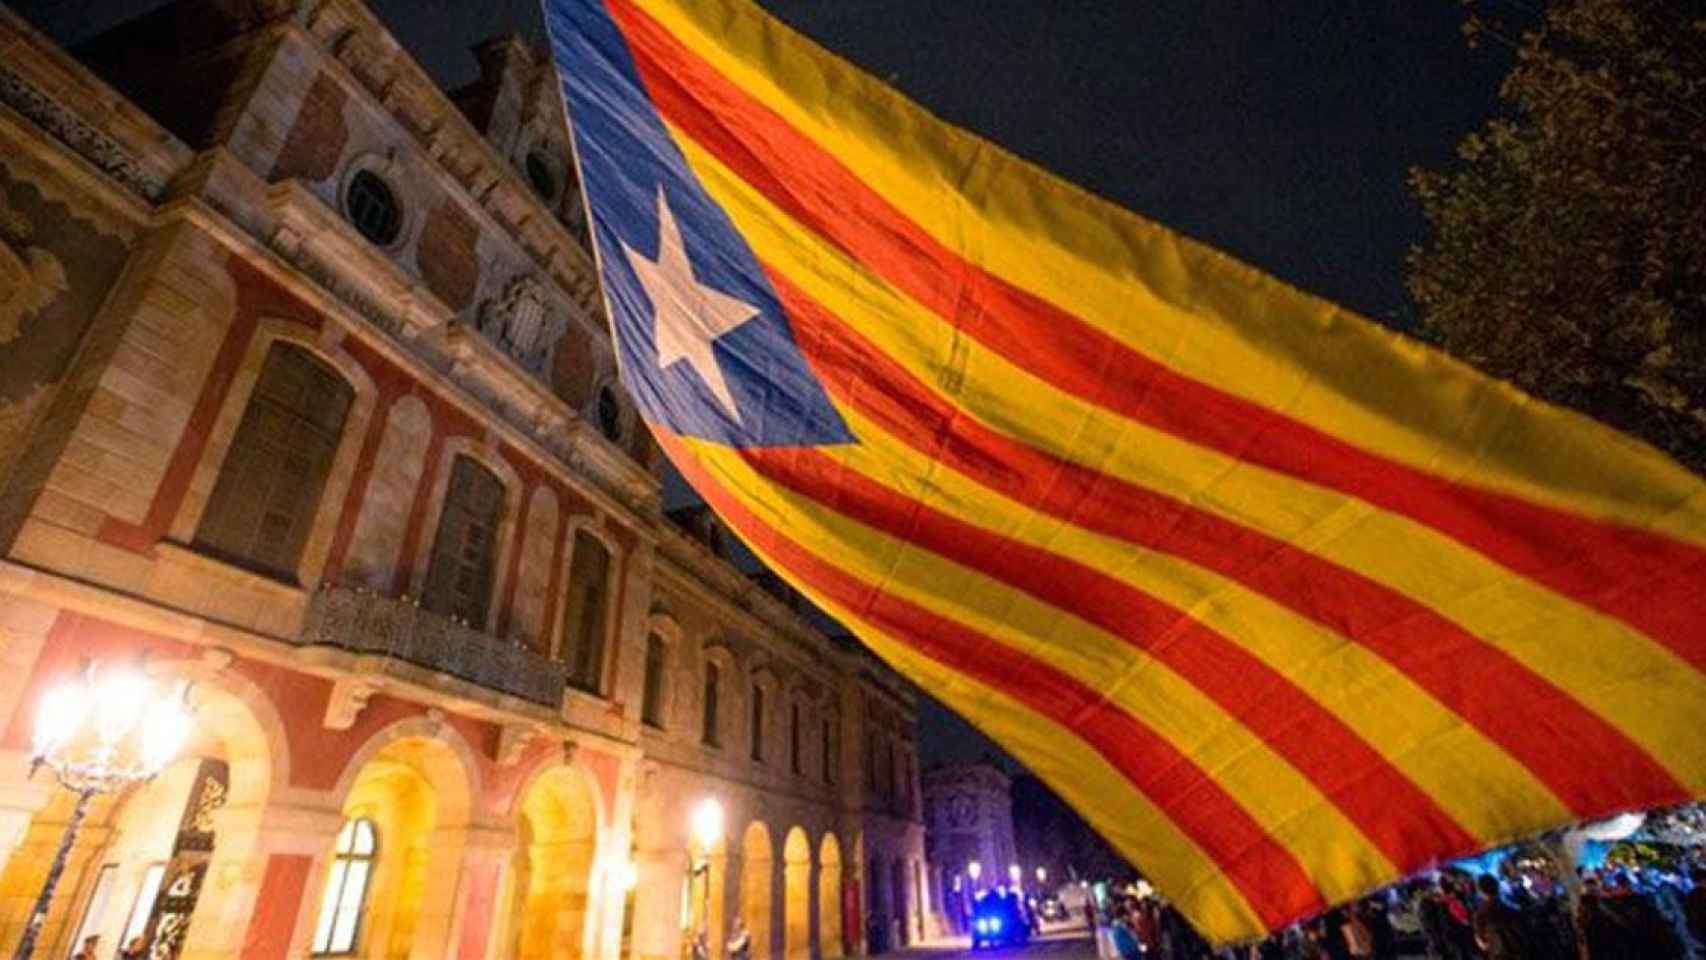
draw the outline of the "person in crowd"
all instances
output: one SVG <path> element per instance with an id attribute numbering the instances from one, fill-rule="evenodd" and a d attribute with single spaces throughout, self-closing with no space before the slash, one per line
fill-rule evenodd
<path id="1" fill-rule="evenodd" d="M 1363 914 L 1363 905 L 1359 903 L 1352 905 L 1341 911 L 1343 921 L 1340 932 L 1344 945 L 1345 956 L 1351 960 L 1372 960 L 1374 953 L 1373 935 Z"/>
<path id="2" fill-rule="evenodd" d="M 100 935 L 90 935 L 85 937 L 76 952 L 71 955 L 71 960 L 97 960 L 99 947 Z"/>
<path id="3" fill-rule="evenodd" d="M 751 936 L 742 918 L 737 915 L 734 919 L 731 935 L 726 946 L 726 950 L 729 960 L 750 960 L 751 952 Z"/>
<path id="4" fill-rule="evenodd" d="M 1430 960 L 1449 960 L 1449 948 L 1445 901 L 1442 888 L 1436 885 L 1429 885 L 1418 894 L 1417 917 L 1422 934 L 1427 946 L 1427 954 Z"/>
<path id="5" fill-rule="evenodd" d="M 1683 898 L 1683 915 L 1688 932 L 1694 941 L 1697 956 L 1706 956 L 1706 866 L 1696 865 L 1691 869 L 1692 890 Z"/>
<path id="6" fill-rule="evenodd" d="M 1472 925 L 1476 944 L 1488 960 L 1525 960 L 1527 955 L 1522 934 L 1522 916 L 1502 900 L 1499 880 L 1491 875 L 1482 875 L 1476 880 L 1481 896 L 1474 910 Z"/>
<path id="7" fill-rule="evenodd" d="M 147 955 L 147 946 L 145 938 L 141 935 L 132 937 L 122 946 L 118 956 L 118 960 L 143 960 Z"/>
<path id="8" fill-rule="evenodd" d="M 1623 946 L 1626 938 L 1621 920 L 1613 913 L 1598 879 L 1591 874 L 1583 879 L 1583 886 L 1576 912 L 1577 941 L 1580 960 L 1621 960 L 1626 955 Z"/>
<path id="9" fill-rule="evenodd" d="M 1132 920 L 1133 906 L 1127 903 L 1116 906 L 1110 926 L 1110 936 L 1120 960 L 1142 960 L 1144 951 L 1136 933 Z"/>
<path id="10" fill-rule="evenodd" d="M 1370 934 L 1372 951 L 1371 956 L 1379 960 L 1392 960 L 1396 954 L 1396 937 L 1385 897 L 1377 896 L 1363 901 L 1359 906 L 1362 919 Z"/>

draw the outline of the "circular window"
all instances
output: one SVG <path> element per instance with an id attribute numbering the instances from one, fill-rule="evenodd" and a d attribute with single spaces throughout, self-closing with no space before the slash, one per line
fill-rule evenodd
<path id="1" fill-rule="evenodd" d="M 379 246 L 386 246 L 397 240 L 402 221 L 400 204 L 391 188 L 381 177 L 369 170 L 359 170 L 352 177 L 346 190 L 345 203 L 350 221 L 365 238 Z"/>
<path id="2" fill-rule="evenodd" d="M 610 441 L 617 442 L 621 441 L 622 413 L 621 401 L 612 386 L 606 384 L 598 393 L 596 403 L 596 418 L 600 431 Z"/>
<path id="3" fill-rule="evenodd" d="M 524 161 L 526 173 L 535 191 L 547 201 L 554 199 L 558 188 L 555 162 L 536 150 L 527 155 Z"/>

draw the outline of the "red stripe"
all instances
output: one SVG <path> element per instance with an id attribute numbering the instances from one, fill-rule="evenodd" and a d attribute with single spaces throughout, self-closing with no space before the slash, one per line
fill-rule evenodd
<path id="1" fill-rule="evenodd" d="M 761 475 L 862 523 L 996 579 L 1110 633 L 1173 669 L 1287 761 L 1328 798 L 1391 862 L 1407 869 L 1421 866 L 1444 851 L 1473 851 L 1482 845 L 1401 772 L 1311 696 L 1236 643 L 1178 609 L 1082 563 L 958 520 L 843 467 L 814 448 L 768 448 L 741 451 Z M 1109 676 L 1110 685 L 1126 678 Z"/>
<path id="2" fill-rule="evenodd" d="M 799 345 L 833 397 L 868 416 L 895 438 L 980 484 L 1052 516 L 1102 534 L 1178 557 L 1237 582 L 1377 653 L 1521 763 L 1578 815 L 1585 817 L 1631 808 L 1684 802 L 1689 792 L 1638 744 L 1562 690 L 1506 654 L 1406 596 L 1294 546 L 1147 489 L 1052 456 L 994 432 L 966 416 L 773 270 L 768 274 L 789 315 Z M 1048 579 L 1035 568 L 1020 566 L 1008 578 L 1020 585 Z M 1531 813 L 1514 810 L 1513 821 Z"/>
<path id="3" fill-rule="evenodd" d="M 1110 705 L 1102 695 L 1056 670 L 954 620 L 930 612 L 852 576 L 786 537 L 751 511 L 698 464 L 678 440 L 655 426 L 660 443 L 695 489 L 747 540 L 812 590 L 851 611 L 945 667 L 1001 691 L 1071 731 L 1117 769 L 1213 860 L 1270 929 L 1324 908 L 1324 900 L 1297 860 L 1191 759 L 1137 719 Z"/>
<path id="4" fill-rule="evenodd" d="M 1706 667 L 1706 551 L 1652 533 L 1583 518 L 1510 496 L 1458 484 L 1363 450 L 1269 409 L 1171 371 L 1082 320 L 967 261 L 933 239 L 835 158 L 720 73 L 627 0 L 610 0 L 609 7 L 626 35 L 641 77 L 660 112 L 775 204 L 986 347 L 1083 400 L 1224 454 L 1336 490 L 1424 524 L 1549 588 L 1624 621 L 1662 643 L 1701 670 Z"/>

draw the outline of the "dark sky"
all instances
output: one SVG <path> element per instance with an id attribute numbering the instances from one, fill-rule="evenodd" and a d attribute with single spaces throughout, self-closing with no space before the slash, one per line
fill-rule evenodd
<path id="1" fill-rule="evenodd" d="M 1409 166 L 1447 164 L 1457 139 L 1489 116 L 1507 60 L 1500 51 L 1468 51 L 1459 33 L 1463 12 L 1455 0 L 1294 0 L 762 0 L 765 6 L 828 47 L 888 80 L 948 120 L 974 130 L 1088 188 L 1303 287 L 1387 322 L 1405 325 L 1403 256 L 1423 227 L 1404 183 Z M 405 45 L 448 87 L 466 82 L 475 71 L 468 45 L 505 30 L 540 38 L 538 0 L 369 0 Z M 147 0 L 12 0 L 14 8 L 63 41 L 92 32 L 158 4 Z M 986 746 L 948 714 L 932 709 L 925 723 L 927 759 L 975 758 Z"/>

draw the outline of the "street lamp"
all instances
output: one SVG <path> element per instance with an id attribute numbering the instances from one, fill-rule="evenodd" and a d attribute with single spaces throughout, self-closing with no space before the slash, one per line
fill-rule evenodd
<path id="1" fill-rule="evenodd" d="M 1017 863 L 1010 865 L 1008 873 L 1015 890 L 1019 889 L 1021 884 L 1022 870 Z"/>
<path id="2" fill-rule="evenodd" d="M 970 860 L 967 866 L 967 873 L 975 889 L 982 872 L 982 865 L 980 861 L 976 860 Z"/>
<path id="3" fill-rule="evenodd" d="M 105 670 L 98 679 L 92 665 L 49 689 L 38 704 L 32 736 L 31 775 L 44 766 L 52 771 L 61 786 L 77 795 L 77 800 L 13 958 L 27 960 L 31 957 L 77 832 L 91 799 L 98 794 L 116 792 L 134 784 L 151 780 L 179 753 L 191 732 L 192 719 L 188 703 L 189 683 L 181 683 L 174 689 L 162 689 L 137 666 Z"/>
<path id="4" fill-rule="evenodd" d="M 701 929 L 708 926 L 711 851 L 719 842 L 722 835 L 724 814 L 721 805 L 714 797 L 707 797 L 696 805 L 690 816 L 690 831 L 699 856 L 692 864 L 691 875 L 695 879 L 703 877 L 699 917 Z"/>
<path id="5" fill-rule="evenodd" d="M 1042 886 L 1046 885 L 1047 875 L 1047 868 L 1040 866 L 1036 868 L 1036 874 L 1038 885 Z"/>

